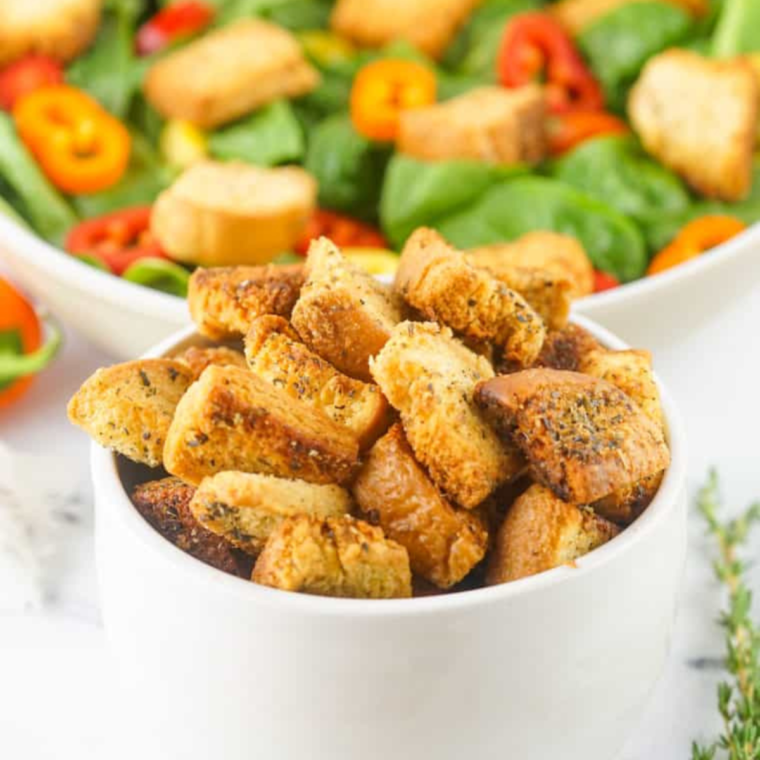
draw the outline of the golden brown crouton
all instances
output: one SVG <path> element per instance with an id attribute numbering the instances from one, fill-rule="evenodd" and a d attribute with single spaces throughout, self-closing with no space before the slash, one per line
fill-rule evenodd
<path id="1" fill-rule="evenodd" d="M 290 396 L 324 412 L 330 419 L 352 431 L 359 441 L 361 448 L 368 448 L 382 434 L 389 424 L 389 410 L 387 402 L 376 385 L 351 378 L 338 371 L 329 363 L 312 352 L 296 337 L 287 321 L 278 317 L 266 316 L 254 321 L 246 339 L 246 354 L 250 369 L 261 378 L 281 389 Z"/>
<path id="2" fill-rule="evenodd" d="M 165 440 L 178 403 L 193 381 L 192 373 L 184 364 L 170 359 L 142 359 L 99 369 L 83 384 L 67 405 L 69 419 L 84 430 L 100 445 L 113 450 L 134 461 L 156 468 L 162 463 Z"/>
<path id="3" fill-rule="evenodd" d="M 222 571 L 243 577 L 249 577 L 254 563 L 233 549 L 230 544 L 199 524 L 190 512 L 189 506 L 195 490 L 192 486 L 185 484 L 179 478 L 170 477 L 137 485 L 132 494 L 132 501 L 139 512 L 154 529 L 184 552 Z"/>
<path id="4" fill-rule="evenodd" d="M 163 57 L 151 67 L 145 79 L 144 88 L 146 99 L 165 119 L 183 119 L 208 130 L 238 118 L 279 98 L 303 95 L 314 88 L 320 79 L 316 71 L 306 60 L 300 45 L 293 35 L 280 26 L 260 20 L 246 18 L 210 32 L 182 48 Z"/>
<path id="5" fill-rule="evenodd" d="M 546 133 L 546 104 L 542 88 L 536 84 L 515 89 L 492 86 L 480 87 L 446 101 L 428 106 L 404 110 L 400 114 L 397 147 L 401 152 L 422 160 L 441 160 L 468 159 L 506 165 L 537 163 L 545 157 L 547 144 Z"/>
<path id="6" fill-rule="evenodd" d="M 633 522 L 638 516 L 642 514 L 652 501 L 658 491 L 665 472 L 660 472 L 642 479 L 642 480 L 613 493 L 595 502 L 591 506 L 597 514 L 619 525 L 627 525 Z"/>
<path id="7" fill-rule="evenodd" d="M 487 576 L 487 584 L 494 585 L 515 580 L 570 563 L 613 538 L 619 531 L 616 526 L 600 517 L 587 507 L 579 507 L 563 502 L 548 489 L 539 485 L 534 485 L 514 502 L 497 533 L 494 550 L 490 558 Z"/>
<path id="8" fill-rule="evenodd" d="M 202 266 L 255 265 L 269 263 L 276 254 L 292 248 L 302 233 L 315 207 L 317 184 L 312 176 L 298 166 L 264 168 L 237 161 L 222 162 L 204 161 L 193 165 L 156 199 L 151 216 L 151 233 L 173 259 Z"/>
<path id="9" fill-rule="evenodd" d="M 232 366 L 243 368 L 247 366 L 244 354 L 239 351 L 222 346 L 216 347 L 191 346 L 178 354 L 172 356 L 171 358 L 184 364 L 190 369 L 194 379 L 198 379 L 204 370 L 210 365 L 221 366 Z"/>
<path id="10" fill-rule="evenodd" d="M 400 424 L 396 424 L 371 450 L 353 486 L 353 493 L 366 521 L 381 526 L 386 535 L 406 548 L 408 552 L 412 571 L 441 588 L 448 588 L 463 579 L 484 556 L 488 545 L 488 534 L 482 522 L 475 514 L 452 506 L 441 494 L 415 459 Z"/>
<path id="11" fill-rule="evenodd" d="M 287 517 L 304 514 L 322 517 L 340 516 L 348 513 L 353 503 L 348 492 L 339 486 L 330 484 L 316 484 L 255 473 L 222 472 L 202 480 L 190 504 L 190 510 L 195 519 L 208 530 L 226 539 L 229 543 L 250 554 L 257 555 L 274 529 Z"/>
<path id="12" fill-rule="evenodd" d="M 476 507 L 498 486 L 516 476 L 523 468 L 524 462 L 515 449 L 504 445 L 483 418 L 473 399 L 475 384 L 493 377 L 493 369 L 486 359 L 475 354 L 454 338 L 450 329 L 433 323 L 403 322 L 396 327 L 391 338 L 371 364 L 372 374 L 391 405 L 399 410 L 406 435 L 416 457 L 427 469 L 432 480 L 457 504 L 470 509 Z"/>
<path id="13" fill-rule="evenodd" d="M 256 318 L 268 314 L 289 317 L 298 296 L 305 277 L 302 265 L 297 265 L 198 269 L 191 275 L 188 292 L 188 304 L 191 316 L 201 334 L 216 340 L 224 340 L 245 335 Z"/>
<path id="14" fill-rule="evenodd" d="M 511 290 L 487 271 L 470 265 L 463 253 L 454 249 L 435 231 L 421 227 L 411 235 L 404 246 L 394 286 L 401 297 L 429 319 L 440 322 L 469 337 L 479 340 L 492 341 L 503 347 L 506 358 L 518 366 L 531 366 L 541 349 L 545 335 L 544 322 L 521 295 Z"/>
<path id="15" fill-rule="evenodd" d="M 536 361 L 536 366 L 560 370 L 579 371 L 582 363 L 587 355 L 598 350 L 604 350 L 600 343 L 585 329 L 575 324 L 569 324 L 560 330 L 552 331 L 548 333 L 541 351 Z"/>
<path id="16" fill-rule="evenodd" d="M 316 483 L 347 482 L 357 466 L 358 442 L 349 430 L 332 422 L 325 414 L 295 399 L 248 371 L 230 367 L 210 366 L 190 389 L 178 406 L 166 440 L 164 463 L 168 472 L 196 485 L 205 477 L 224 471 L 255 472 L 289 478 L 297 478 Z"/>
<path id="17" fill-rule="evenodd" d="M 381 47 L 392 41 L 402 39 L 407 41 L 423 52 L 435 58 L 441 56 L 457 30 L 480 0 L 381 0 L 338 0 L 331 16 L 331 26 L 334 31 L 362 46 Z"/>
<path id="18" fill-rule="evenodd" d="M 578 373 L 546 369 L 531 369 L 478 384 L 475 396 L 488 418 L 527 458 L 534 479 L 550 488 L 563 500 L 576 504 L 589 504 L 663 470 L 669 465 L 669 453 L 662 430 L 624 393 L 609 382 Z"/>
<path id="19" fill-rule="evenodd" d="M 367 362 L 382 348 L 400 318 L 399 311 L 392 301 L 388 289 L 360 268 L 347 260 L 333 243 L 325 238 L 312 241 L 307 260 L 308 276 L 292 314 L 292 323 L 306 345 L 345 374 L 361 380 L 371 381 Z"/>
<path id="20" fill-rule="evenodd" d="M 708 59 L 687 50 L 671 49 L 652 58 L 648 61 L 631 92 L 628 105 L 629 117 L 645 148 L 664 164 L 682 176 L 692 187 L 705 196 L 735 201 L 746 197 L 751 187 L 753 154 L 756 136 L 760 98 L 758 83 L 750 64 L 741 59 L 723 60 Z"/>
<path id="21" fill-rule="evenodd" d="M 18 0 L 0 0 L 0 66 L 4 66 L 28 54 L 43 54 L 65 63 L 75 58 L 86 50 L 95 37 L 99 26 L 103 0 L 50 0 L 26 2 Z"/>
<path id="22" fill-rule="evenodd" d="M 402 546 L 384 537 L 382 530 L 349 517 L 323 519 L 306 514 L 286 519 L 273 531 L 255 566 L 252 578 L 254 582 L 288 591 L 298 591 L 316 595 L 359 598 L 405 598 L 411 596 L 411 574 L 407 552 Z"/>
<path id="23" fill-rule="evenodd" d="M 579 242 L 571 236 L 548 231 L 530 232 L 511 242 L 500 243 L 472 249 L 467 252 L 469 262 L 475 266 L 488 269 L 498 277 L 509 277 L 514 267 L 542 270 L 558 278 L 570 280 L 570 296 L 573 300 L 590 294 L 594 291 L 594 276 L 593 265 Z"/>

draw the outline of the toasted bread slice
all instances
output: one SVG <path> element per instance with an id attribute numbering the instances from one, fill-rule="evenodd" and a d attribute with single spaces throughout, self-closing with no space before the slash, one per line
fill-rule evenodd
<path id="1" fill-rule="evenodd" d="M 441 103 L 400 111 L 397 147 L 401 152 L 419 159 L 428 161 L 466 159 L 506 165 L 537 163 L 545 157 L 547 145 L 546 128 L 546 103 L 543 89 L 537 85 L 529 85 L 517 89 L 489 86 L 480 87 Z"/>
<path id="2" fill-rule="evenodd" d="M 20 2 L 16 0 L 0 0 L 0 66 L 5 66 L 29 54 L 43 54 L 65 63 L 75 58 L 86 50 L 94 39 L 100 23 L 103 0 L 50 0 L 30 2 Z"/>
<path id="3" fill-rule="evenodd" d="M 282 318 L 267 316 L 254 321 L 246 339 L 246 354 L 251 371 L 293 397 L 324 412 L 330 419 L 352 431 L 359 441 L 361 448 L 368 448 L 386 430 L 389 423 L 389 407 L 377 385 L 350 378 L 337 370 L 329 363 L 312 352 L 296 337 L 288 322 Z"/>
<path id="4" fill-rule="evenodd" d="M 308 276 L 292 314 L 292 324 L 307 346 L 342 372 L 356 379 L 371 381 L 368 365 L 369 359 L 379 351 L 400 319 L 399 310 L 393 302 L 388 289 L 363 270 L 346 259 L 332 242 L 323 237 L 312 242 L 308 255 L 307 266 Z"/>
<path id="5" fill-rule="evenodd" d="M 411 235 L 404 246 L 395 280 L 395 288 L 402 298 L 428 318 L 449 326 L 460 333 L 477 340 L 492 341 L 504 347 L 505 357 L 518 366 L 531 366 L 540 351 L 545 335 L 545 327 L 543 321 L 522 296 L 510 289 L 487 271 L 470 265 L 463 253 L 454 249 L 435 231 L 421 227 Z"/>
<path id="6" fill-rule="evenodd" d="M 262 550 L 269 535 L 287 517 L 304 514 L 320 517 L 342 516 L 348 513 L 352 505 L 350 494 L 340 486 L 329 484 L 314 484 L 299 480 L 292 480 L 256 473 L 222 472 L 202 480 L 190 504 L 190 511 L 200 525 L 242 550 L 255 556 Z"/>
<path id="7" fill-rule="evenodd" d="M 317 184 L 312 176 L 299 167 L 263 168 L 237 161 L 224 162 L 204 161 L 190 167 L 167 189 L 158 196 L 151 215 L 151 233 L 173 259 L 202 266 L 257 265 L 269 263 L 275 255 L 292 248 L 301 235 L 315 207 Z"/>
<path id="8" fill-rule="evenodd" d="M 216 340 L 225 340 L 245 335 L 256 318 L 268 314 L 289 317 L 299 295 L 305 276 L 302 265 L 197 269 L 190 278 L 188 294 L 188 304 L 191 316 L 201 334 Z"/>
<path id="9" fill-rule="evenodd" d="M 283 97 L 288 98 L 306 94 L 319 84 L 319 74 L 306 60 L 297 39 L 283 27 L 260 20 L 241 20 L 210 32 L 180 49 L 163 57 L 151 67 L 145 79 L 144 88 L 146 99 L 164 118 L 187 120 L 207 130 L 243 116 L 266 104 Z"/>
<path id="10" fill-rule="evenodd" d="M 498 531 L 493 552 L 490 558 L 487 575 L 487 584 L 494 585 L 512 581 L 570 563 L 613 538 L 620 531 L 615 525 L 600 517 L 587 507 L 579 507 L 562 501 L 550 490 L 540 485 L 533 485 L 513 503 Z"/>
<path id="11" fill-rule="evenodd" d="M 132 501 L 139 512 L 160 534 L 183 551 L 207 564 L 230 574 L 248 577 L 252 569 L 253 563 L 234 550 L 230 544 L 198 523 L 191 513 L 189 508 L 195 489 L 174 476 L 138 485 L 132 493 Z"/>
<path id="12" fill-rule="evenodd" d="M 333 422 L 322 412 L 294 399 L 249 371 L 231 367 L 209 366 L 185 396 L 177 408 L 174 420 L 168 432 L 164 454 L 164 463 L 168 472 L 196 485 L 205 477 L 224 471 L 256 472 L 287 478 L 298 478 L 314 483 L 343 483 L 350 479 L 357 465 L 358 441 L 349 430 Z"/>
<path id="13" fill-rule="evenodd" d="M 580 368 L 588 355 L 596 351 L 604 350 L 600 343 L 585 329 L 575 324 L 569 324 L 560 330 L 552 331 L 548 333 L 541 351 L 536 361 L 536 366 L 580 372 Z"/>
<path id="14" fill-rule="evenodd" d="M 469 16 L 479 0 L 391 0 L 337 0 L 331 18 L 331 26 L 334 31 L 364 47 L 381 47 L 395 40 L 406 40 L 423 52 L 435 58 L 440 57 L 458 29 Z"/>
<path id="15" fill-rule="evenodd" d="M 473 399 L 475 384 L 493 377 L 493 369 L 486 359 L 475 354 L 454 338 L 450 329 L 433 323 L 403 322 L 396 327 L 391 338 L 371 364 L 372 374 L 391 405 L 399 411 L 406 435 L 417 459 L 426 467 L 431 478 L 452 501 L 465 508 L 474 508 L 501 484 L 515 477 L 525 465 L 515 448 L 503 444 L 484 419 Z"/>
<path id="16" fill-rule="evenodd" d="M 594 289 L 594 273 L 591 261 L 580 243 L 571 236 L 548 231 L 530 232 L 511 242 L 499 243 L 472 249 L 467 252 L 468 261 L 475 266 L 487 269 L 499 278 L 510 277 L 515 267 L 542 271 L 559 279 L 567 279 L 570 283 L 570 298 L 575 299 L 591 294 Z"/>
<path id="17" fill-rule="evenodd" d="M 402 546 L 384 537 L 382 530 L 350 517 L 322 518 L 308 515 L 286 518 L 272 533 L 254 568 L 252 580 L 258 583 L 288 591 L 298 591 L 317 595 L 360 598 L 402 598 L 411 596 L 411 574 L 407 552 Z"/>
<path id="18" fill-rule="evenodd" d="M 757 127 L 760 90 L 757 79 L 750 64 L 742 59 L 720 60 L 706 58 L 686 50 L 672 49 L 650 58 L 631 92 L 628 105 L 629 117 L 646 150 L 682 177 L 696 190 L 705 196 L 736 202 L 746 197 L 752 185 L 752 166 Z"/>
<path id="19" fill-rule="evenodd" d="M 221 366 L 232 366 L 240 368 L 247 367 L 245 356 L 242 352 L 222 346 L 217 347 L 201 346 L 192 346 L 170 357 L 184 364 L 190 369 L 194 379 L 198 379 L 205 369 L 210 365 Z"/>
<path id="20" fill-rule="evenodd" d="M 387 536 L 405 547 L 409 554 L 411 568 L 414 573 L 442 588 L 448 588 L 463 579 L 484 557 L 488 544 L 488 534 L 482 521 L 473 513 L 454 507 L 441 494 L 415 459 L 400 424 L 396 424 L 372 448 L 353 486 L 352 491 L 364 518 L 370 523 L 380 525 Z"/>
<path id="21" fill-rule="evenodd" d="M 527 459 L 534 479 L 552 489 L 561 499 L 576 504 L 589 504 L 665 469 L 669 463 L 669 452 L 662 430 L 622 391 L 606 381 L 577 373 L 547 369 L 532 369 L 480 383 L 474 395 L 490 421 L 520 449 Z"/>
<path id="22" fill-rule="evenodd" d="M 134 461 L 153 467 L 162 465 L 165 440 L 178 403 L 193 381 L 193 374 L 185 364 L 169 359 L 142 359 L 99 369 L 83 384 L 67 405 L 69 419 L 84 430 L 100 445 L 113 450 Z"/>

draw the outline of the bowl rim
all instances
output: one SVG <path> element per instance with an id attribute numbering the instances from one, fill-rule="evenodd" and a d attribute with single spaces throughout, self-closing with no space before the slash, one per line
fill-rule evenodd
<path id="1" fill-rule="evenodd" d="M 125 530 L 146 550 L 192 580 L 212 586 L 215 592 L 238 597 L 241 603 L 258 604 L 306 614 L 360 618 L 393 615 L 400 616 L 434 614 L 479 606 L 510 599 L 603 569 L 609 562 L 630 550 L 632 546 L 646 539 L 679 503 L 685 487 L 687 454 L 684 428 L 679 414 L 667 390 L 655 374 L 662 400 L 671 452 L 671 464 L 655 497 L 645 512 L 632 524 L 611 541 L 577 560 L 574 567 L 562 566 L 508 583 L 458 593 L 406 599 L 372 600 L 335 598 L 285 592 L 253 583 L 249 580 L 227 574 L 192 557 L 161 536 L 139 513 L 133 505 L 120 479 L 116 455 L 93 442 L 91 446 L 91 468 L 95 489 L 96 525 L 100 510 L 108 509 Z M 588 330 L 607 347 L 614 349 L 629 348 L 624 342 L 588 318 L 576 315 L 572 321 Z M 183 342 L 197 335 L 194 326 L 173 334 L 145 354 L 144 358 L 163 356 Z"/>
<path id="2" fill-rule="evenodd" d="M 15 256 L 38 266 L 41 256 L 46 257 L 46 266 L 63 281 L 75 281 L 90 293 L 99 294 L 102 299 L 107 292 L 109 300 L 127 307 L 134 307 L 136 297 L 141 297 L 140 306 L 156 316 L 181 324 L 186 317 L 185 299 L 148 288 L 87 266 L 64 251 L 46 241 L 29 228 L 0 213 L 0 242 L 9 244 Z M 760 246 L 760 222 L 756 222 L 738 235 L 711 250 L 708 255 L 701 255 L 676 267 L 651 277 L 644 277 L 606 292 L 591 294 L 574 301 L 573 308 L 582 311 L 612 307 L 656 294 L 676 282 L 697 274 L 706 274 L 752 249 L 755 244 Z"/>

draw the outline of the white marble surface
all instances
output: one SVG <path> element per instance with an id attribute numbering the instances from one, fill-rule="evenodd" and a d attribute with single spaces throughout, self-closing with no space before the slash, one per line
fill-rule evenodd
<path id="1" fill-rule="evenodd" d="M 110 667 L 99 619 L 92 545 L 92 510 L 84 436 L 70 428 L 65 417 L 65 402 L 85 376 L 110 359 L 85 344 L 77 335 L 68 334 L 65 350 L 55 366 L 38 379 L 31 393 L 13 410 L 0 412 L 0 439 L 17 450 L 59 457 L 66 462 L 72 492 L 60 496 L 77 521 L 64 524 L 58 549 L 46 564 L 46 602 L 41 612 L 0 615 L 0 757 L 16 760 L 98 760 L 119 758 L 119 734 L 134 727 L 120 725 L 114 705 Z M 655 358 L 678 398 L 691 436 L 691 489 L 700 482 L 709 464 L 719 465 L 728 498 L 736 508 L 760 493 L 759 451 L 755 434 L 760 416 L 760 395 L 755 391 L 760 368 L 760 288 L 753 298 L 739 305 L 669 354 Z M 620 760 L 670 760 L 687 757 L 691 738 L 711 735 L 715 729 L 714 690 L 720 673 L 715 664 L 722 653 L 722 638 L 714 623 L 720 599 L 709 568 L 701 523 L 695 518 L 691 524 L 691 544 L 672 656 L 645 717 Z M 50 475 L 41 467 L 40 479 Z"/>

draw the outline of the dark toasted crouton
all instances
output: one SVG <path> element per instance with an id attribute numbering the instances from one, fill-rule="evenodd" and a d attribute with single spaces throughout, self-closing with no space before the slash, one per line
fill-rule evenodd
<path id="1" fill-rule="evenodd" d="M 582 363 L 587 355 L 596 350 L 603 350 L 601 345 L 586 329 L 574 324 L 568 324 L 562 329 L 549 332 L 535 364 L 538 367 L 546 367 L 559 370 L 579 371 Z"/>

